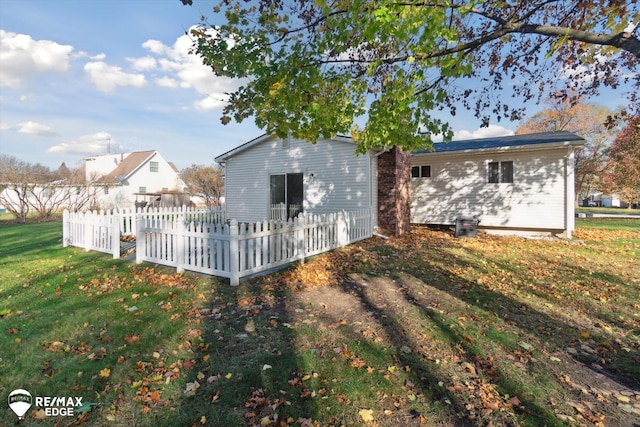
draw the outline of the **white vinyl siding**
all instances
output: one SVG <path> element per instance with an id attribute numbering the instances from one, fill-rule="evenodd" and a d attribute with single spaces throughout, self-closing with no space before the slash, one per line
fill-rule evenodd
<path id="1" fill-rule="evenodd" d="M 566 202 L 565 163 L 567 148 L 554 148 L 556 149 L 517 152 L 513 149 L 508 153 L 461 153 L 421 154 L 413 157 L 412 164 L 418 165 L 427 163 L 431 165 L 432 178 L 428 180 L 412 179 L 412 223 L 427 223 L 453 224 L 457 217 L 478 215 L 481 226 L 565 230 L 566 215 L 565 206 Z M 513 183 L 505 185 L 488 184 L 488 163 L 512 162 Z"/>
<path id="2" fill-rule="evenodd" d="M 375 159 L 370 155 L 355 155 L 355 144 L 332 140 L 320 140 L 315 144 L 293 139 L 289 142 L 289 147 L 283 149 L 281 139 L 269 138 L 227 159 L 225 167 L 225 190 L 227 217 L 242 221 L 261 221 L 269 218 L 269 176 L 278 174 L 302 173 L 304 194 L 303 209 L 305 213 L 317 214 L 372 207 L 378 205 L 375 196 L 378 190 L 375 186 L 376 164 Z"/>

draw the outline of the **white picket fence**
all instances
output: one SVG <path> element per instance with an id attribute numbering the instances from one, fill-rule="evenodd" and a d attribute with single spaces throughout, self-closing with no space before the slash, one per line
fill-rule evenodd
<path id="1" fill-rule="evenodd" d="M 189 221 L 225 222 L 224 213 L 221 208 L 194 208 L 183 206 L 181 207 L 149 208 L 137 208 L 79 212 L 70 212 L 66 209 L 63 213 L 63 246 L 72 246 L 81 247 L 88 251 L 93 250 L 113 254 L 113 259 L 120 258 L 120 236 L 137 236 L 136 224 L 137 226 L 136 215 L 140 214 L 149 217 L 164 219 L 182 217 Z"/>
<path id="2" fill-rule="evenodd" d="M 136 263 L 149 262 L 175 267 L 178 272 L 188 270 L 228 278 L 232 285 L 237 285 L 242 277 L 278 267 L 370 237 L 374 231 L 369 208 L 355 211 L 318 215 L 302 214 L 288 221 L 268 221 L 253 223 L 239 223 L 234 220 L 223 222 L 221 216 L 199 214 L 183 210 L 146 212 L 135 212 L 135 226 L 130 225 L 136 236 Z M 83 218 L 82 226 L 75 226 L 81 220 L 70 220 L 72 214 L 66 213 L 64 225 L 64 244 L 83 247 L 88 250 L 100 250 L 111 253 L 117 258 L 114 248 L 120 224 L 131 223 L 131 217 L 117 214 L 103 215 L 94 213 Z"/>

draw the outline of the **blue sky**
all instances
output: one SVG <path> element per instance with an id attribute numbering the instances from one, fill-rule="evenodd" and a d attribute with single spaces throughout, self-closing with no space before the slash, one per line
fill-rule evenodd
<path id="1" fill-rule="evenodd" d="M 0 0 L 0 154 L 9 154 L 21 160 L 56 168 L 64 161 L 70 168 L 79 166 L 83 158 L 94 155 L 155 149 L 181 169 L 193 164 L 212 164 L 215 157 L 263 133 L 250 121 L 222 125 L 219 120 L 225 92 L 234 90 L 239 82 L 214 76 L 196 57 L 187 53 L 191 43 L 185 32 L 205 15 L 212 24 L 217 19 L 211 10 L 218 0 L 195 0 L 193 6 L 183 6 L 179 0 Z M 510 134 L 516 129 L 517 123 L 494 124 L 487 129 L 479 129 L 479 122 L 468 113 L 460 113 L 452 124 L 458 138 L 466 138 Z M 616 108 L 622 101 L 618 94 L 606 94 L 596 101 L 610 108 Z M 527 111 L 532 114 L 541 108 L 534 106 Z"/>

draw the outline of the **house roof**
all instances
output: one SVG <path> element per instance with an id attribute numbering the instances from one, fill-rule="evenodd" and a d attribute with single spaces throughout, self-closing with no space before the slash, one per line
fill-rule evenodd
<path id="1" fill-rule="evenodd" d="M 258 144 L 268 140 L 271 138 L 277 138 L 274 136 L 266 134 L 263 134 L 255 138 L 228 151 L 220 155 L 214 159 L 216 162 L 220 163 L 224 162 L 230 158 L 245 151 Z M 355 143 L 351 138 L 346 136 L 339 135 L 334 138 L 330 138 L 333 140 L 342 142 Z"/>
<path id="2" fill-rule="evenodd" d="M 446 152 L 462 152 L 472 150 L 478 150 L 497 149 L 509 147 L 532 146 L 543 144 L 564 145 L 583 145 L 586 141 L 581 137 L 568 131 L 559 131 L 555 132 L 548 132 L 497 137 L 477 139 L 452 141 L 447 143 L 437 143 L 433 144 L 433 150 L 417 150 L 411 154 L 424 154 Z M 258 144 L 268 140 L 274 136 L 263 134 L 220 155 L 213 160 L 219 163 L 224 162 L 230 158 L 245 151 Z M 340 135 L 332 139 L 343 142 L 355 143 L 352 138 Z"/>
<path id="3" fill-rule="evenodd" d="M 419 154 L 450 152 L 457 152 L 473 150 L 478 150 L 497 149 L 509 147 L 517 147 L 534 146 L 542 144 L 565 145 L 583 145 L 586 141 L 581 137 L 568 131 L 559 131 L 555 132 L 547 132 L 532 134 L 526 134 L 478 139 L 453 141 L 446 143 L 437 143 L 433 144 L 433 150 L 419 150 L 412 153 Z"/>
<path id="4" fill-rule="evenodd" d="M 126 179 L 129 176 L 142 164 L 153 155 L 157 152 L 154 150 L 148 150 L 150 151 L 133 152 L 123 159 L 114 170 L 100 179 L 99 182 L 109 183 L 118 182 L 120 181 L 118 177 L 122 177 Z"/>

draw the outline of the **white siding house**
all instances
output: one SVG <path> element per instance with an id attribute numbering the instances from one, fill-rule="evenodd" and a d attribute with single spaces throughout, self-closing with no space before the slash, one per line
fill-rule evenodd
<path id="1" fill-rule="evenodd" d="M 86 159 L 84 167 L 85 180 L 99 188 L 96 195 L 98 205 L 102 208 L 124 208 L 133 207 L 136 201 L 152 202 L 163 193 L 184 191 L 185 185 L 179 176 L 179 171 L 174 165 L 163 158 L 160 153 L 154 150 L 98 156 Z"/>
<path id="2" fill-rule="evenodd" d="M 411 223 L 454 225 L 457 218 L 478 217 L 481 228 L 494 233 L 558 234 L 570 237 L 575 225 L 574 198 L 574 148 L 582 146 L 585 141 L 577 135 L 567 132 L 532 134 L 435 144 L 434 151 L 416 151 L 411 156 Z M 315 144 L 297 140 L 285 140 L 263 135 L 215 158 L 225 169 L 226 216 L 242 222 L 250 222 L 291 217 L 302 211 L 314 214 L 371 207 L 374 226 L 378 224 L 378 161 L 379 153 L 370 152 L 366 155 L 355 155 L 355 144 L 347 137 L 319 141 Z"/>
<path id="3" fill-rule="evenodd" d="M 492 232 L 538 232 L 569 235 L 574 228 L 574 148 L 583 145 L 585 141 L 579 136 L 566 132 L 551 132 L 529 135 L 520 135 L 436 144 L 433 151 L 419 151 L 412 155 L 412 223 L 453 224 L 458 217 L 477 217 L 480 221 L 480 227 Z"/>
<path id="4" fill-rule="evenodd" d="M 374 154 L 355 155 L 355 145 L 350 138 L 340 137 L 319 140 L 314 144 L 294 139 L 281 139 L 267 135 L 263 135 L 215 158 L 225 169 L 225 204 L 227 217 L 243 222 L 251 222 L 291 217 L 302 211 L 306 213 L 316 214 L 371 208 L 375 218 L 377 203 L 377 160 Z"/>

